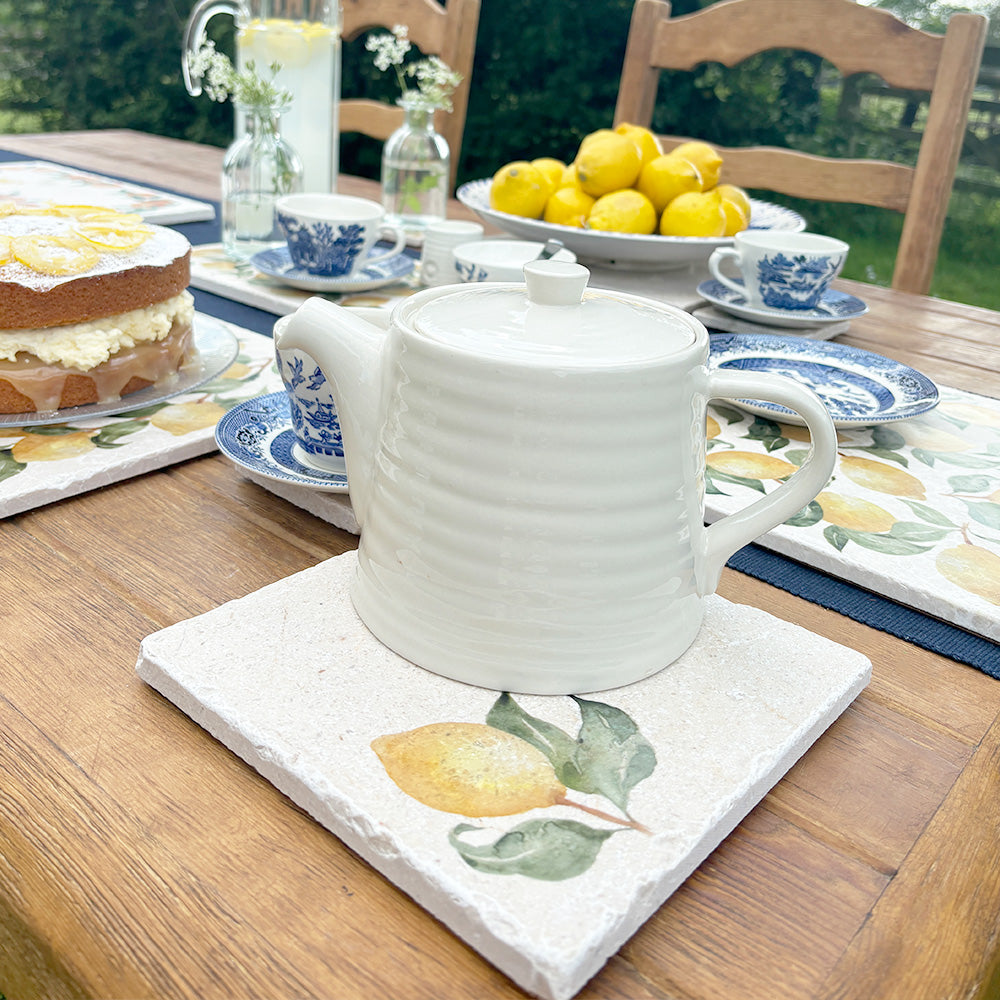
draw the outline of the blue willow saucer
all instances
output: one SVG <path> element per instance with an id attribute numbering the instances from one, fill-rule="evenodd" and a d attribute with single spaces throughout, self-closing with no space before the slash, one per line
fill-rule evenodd
<path id="1" fill-rule="evenodd" d="M 715 279 L 710 279 L 698 284 L 697 293 L 717 308 L 743 319 L 765 325 L 788 328 L 802 328 L 841 322 L 859 317 L 868 312 L 868 306 L 861 300 L 845 292 L 828 288 L 823 294 L 820 305 L 816 308 L 801 310 L 751 306 L 745 297 Z"/>
<path id="2" fill-rule="evenodd" d="M 241 403 L 225 414 L 216 425 L 215 438 L 220 451 L 239 466 L 272 480 L 300 485 L 327 492 L 348 493 L 347 476 L 340 472 L 328 472 L 301 464 L 292 454 L 296 439 L 293 431 L 287 393 L 280 391 Z"/>
<path id="3" fill-rule="evenodd" d="M 347 277 L 327 277 L 316 275 L 294 266 L 286 244 L 256 253 L 251 257 L 250 264 L 262 273 L 286 285 L 302 290 L 323 293 L 354 293 L 372 290 L 403 280 L 413 271 L 416 263 L 415 258 L 405 251 L 387 259 L 363 266 L 355 275 Z M 369 253 L 371 257 L 384 252 L 384 245 L 376 244 Z"/>
<path id="4" fill-rule="evenodd" d="M 836 342 L 820 342 L 800 337 L 750 334 L 712 334 L 710 338 L 710 367 L 714 369 L 736 369 L 779 374 L 811 388 L 820 396 L 837 427 L 862 427 L 911 417 L 933 408 L 938 402 L 938 389 L 931 380 L 917 371 L 886 357 Z M 773 402 L 741 399 L 732 401 L 745 410 L 789 423 L 802 425 L 802 419 L 790 409 Z"/>

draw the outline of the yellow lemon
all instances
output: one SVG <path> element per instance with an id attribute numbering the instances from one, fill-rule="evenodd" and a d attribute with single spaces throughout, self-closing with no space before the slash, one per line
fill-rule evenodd
<path id="1" fill-rule="evenodd" d="M 579 179 L 576 170 L 576 165 L 575 161 L 566 166 L 557 188 L 574 187 L 579 187 Z"/>
<path id="2" fill-rule="evenodd" d="M 936 558 L 936 567 L 940 573 L 957 586 L 986 600 L 996 606 L 1000 606 L 1000 557 L 981 547 L 966 543 L 943 551 Z"/>
<path id="3" fill-rule="evenodd" d="M 0 266 L 6 264 L 11 261 L 12 257 L 11 240 L 9 236 L 0 236 Z"/>
<path id="4" fill-rule="evenodd" d="M 576 186 L 559 188 L 549 198 L 546 204 L 543 217 L 545 222 L 569 226 L 579 228 L 583 228 L 587 218 L 595 204 L 595 199 Z"/>
<path id="5" fill-rule="evenodd" d="M 648 235 L 655 231 L 657 220 L 657 214 L 652 204 L 646 196 L 634 189 L 625 189 L 608 193 L 597 199 L 586 221 L 586 229 L 642 234 Z"/>
<path id="6" fill-rule="evenodd" d="M 554 158 L 544 157 L 535 159 L 531 163 L 543 176 L 547 182 L 549 195 L 559 187 L 567 166 L 561 161 Z"/>
<path id="7" fill-rule="evenodd" d="M 548 195 L 548 186 L 545 176 L 528 161 L 515 161 L 502 167 L 493 177 L 490 190 L 490 204 L 493 209 L 510 214 L 530 218 L 539 218 L 542 214 Z"/>
<path id="8" fill-rule="evenodd" d="M 632 139 L 638 145 L 643 166 L 663 154 L 658 139 L 649 129 L 628 123 L 621 123 L 616 127 L 615 132 Z"/>
<path id="9" fill-rule="evenodd" d="M 722 198 L 722 204 L 726 219 L 726 228 L 723 236 L 732 236 L 748 228 L 751 210 L 749 198 L 743 190 L 733 185 L 719 184 L 715 189 Z"/>
<path id="10" fill-rule="evenodd" d="M 798 470 L 796 466 L 775 456 L 741 451 L 727 451 L 725 452 L 714 452 L 707 457 L 706 461 L 709 466 L 717 471 L 743 478 L 757 480 L 773 479 L 778 480 L 786 478 Z"/>
<path id="11" fill-rule="evenodd" d="M 164 407 L 151 417 L 151 424 L 175 436 L 180 436 L 209 427 L 214 427 L 225 413 L 224 409 L 216 403 L 208 401 L 177 403 Z"/>
<path id="12" fill-rule="evenodd" d="M 716 186 L 719 181 L 723 160 L 716 150 L 708 143 L 701 141 L 689 141 L 679 145 L 672 152 L 689 160 L 697 166 L 702 178 L 703 190 L 707 191 Z"/>
<path id="13" fill-rule="evenodd" d="M 594 139 L 582 146 L 576 160 L 579 182 L 584 191 L 595 198 L 608 193 L 632 187 L 638 178 L 641 166 L 641 159 L 638 147 L 631 139 L 613 132 Z"/>
<path id="14" fill-rule="evenodd" d="M 29 234 L 11 238 L 11 252 L 15 259 L 31 269 L 41 273 L 56 276 L 82 273 L 94 266 L 99 261 L 99 254 L 92 244 L 79 236 L 64 236 L 53 234 Z"/>
<path id="15" fill-rule="evenodd" d="M 870 490 L 897 496 L 925 500 L 925 486 L 920 480 L 897 466 L 865 458 L 844 455 L 840 460 L 840 471 L 855 483 Z"/>
<path id="16" fill-rule="evenodd" d="M 877 505 L 860 498 L 843 496 L 832 492 L 822 492 L 815 498 L 823 512 L 823 519 L 832 524 L 852 530 L 874 533 L 888 532 L 896 522 L 896 518 L 889 512 Z"/>
<path id="17" fill-rule="evenodd" d="M 636 188 L 647 196 L 659 215 L 673 199 L 682 194 L 692 192 L 700 192 L 702 188 L 700 172 L 694 164 L 683 158 L 670 154 L 659 156 L 643 166 Z"/>
<path id="18" fill-rule="evenodd" d="M 594 141 L 607 137 L 607 136 L 615 134 L 613 130 L 609 129 L 599 129 L 585 136 L 581 141 L 578 150 L 578 155 L 588 145 Z"/>
<path id="19" fill-rule="evenodd" d="M 720 237 L 725 233 L 726 221 L 721 198 L 715 190 L 710 192 L 691 192 L 679 195 L 671 201 L 663 211 L 660 222 L 660 234 L 667 236 L 696 237 Z"/>
<path id="20" fill-rule="evenodd" d="M 371 744 L 389 776 L 404 793 L 436 810 L 473 817 L 506 816 L 556 804 L 564 798 L 566 788 L 558 779 L 549 760 L 527 741 L 484 724 L 455 722 L 430 724 L 402 733 L 377 737 Z"/>
<path id="21" fill-rule="evenodd" d="M 87 430 L 65 434 L 47 435 L 29 432 L 12 446 L 11 453 L 15 461 L 23 463 L 42 461 L 55 461 L 75 458 L 95 449 L 95 445 L 91 438 L 93 431 Z"/>

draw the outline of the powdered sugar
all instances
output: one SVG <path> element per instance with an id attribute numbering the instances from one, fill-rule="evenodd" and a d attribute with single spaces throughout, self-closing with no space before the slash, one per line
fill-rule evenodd
<path id="1" fill-rule="evenodd" d="M 19 284 L 36 291 L 45 291 L 67 282 L 121 271 L 138 266 L 165 267 L 189 251 L 189 242 L 182 235 L 164 227 L 152 226 L 153 234 L 136 249 L 125 251 L 104 251 L 99 247 L 94 248 L 100 253 L 97 263 L 87 271 L 57 276 L 40 273 L 14 260 L 0 267 L 0 283 L 8 282 Z M 74 229 L 81 221 L 69 216 L 14 214 L 0 217 L 0 235 L 15 236 L 34 234 L 74 235 Z"/>

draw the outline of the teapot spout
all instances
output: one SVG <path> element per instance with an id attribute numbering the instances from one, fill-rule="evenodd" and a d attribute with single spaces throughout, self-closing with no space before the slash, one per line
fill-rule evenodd
<path id="1" fill-rule="evenodd" d="M 276 346 L 281 350 L 299 349 L 313 358 L 330 384 L 340 423 L 351 503 L 359 525 L 363 525 L 367 507 L 381 404 L 382 374 L 382 356 L 389 316 L 384 310 L 348 309 L 318 297 L 311 297 L 294 313 L 278 321 L 275 327 Z"/>

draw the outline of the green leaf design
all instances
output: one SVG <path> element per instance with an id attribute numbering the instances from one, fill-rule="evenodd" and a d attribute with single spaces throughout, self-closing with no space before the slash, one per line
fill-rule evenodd
<path id="1" fill-rule="evenodd" d="M 823 534 L 827 541 L 835 548 L 839 551 L 843 550 L 850 538 L 846 530 L 836 525 L 828 525 Z"/>
<path id="2" fill-rule="evenodd" d="M 972 502 L 966 501 L 966 506 L 970 516 L 980 523 L 990 528 L 1000 530 L 1000 504 L 987 501 L 983 502 Z"/>
<path id="3" fill-rule="evenodd" d="M 656 765 L 656 756 L 652 745 L 643 737 L 635 723 L 627 713 L 610 705 L 573 696 L 580 709 L 582 721 L 572 766 L 567 768 L 563 783 L 570 787 L 583 791 L 585 784 L 612 802 L 627 815 L 628 797 L 633 788 L 652 773 Z"/>
<path id="4" fill-rule="evenodd" d="M 911 509 L 918 516 L 929 523 L 951 528 L 955 530 L 958 526 L 944 515 L 930 507 L 917 501 L 905 498 L 901 498 Z"/>
<path id="5" fill-rule="evenodd" d="M 459 824 L 449 832 L 449 841 L 469 866 L 484 873 L 507 875 L 518 874 L 545 881 L 561 881 L 578 876 L 590 868 L 605 841 L 617 831 L 599 830 L 572 820 L 533 820 L 522 824 L 505 833 L 492 844 L 472 845 L 461 839 L 461 834 L 480 829 L 470 824 Z"/>
<path id="6" fill-rule="evenodd" d="M 896 451 L 905 446 L 905 440 L 899 432 L 886 425 L 877 425 L 872 430 L 872 440 L 873 444 L 876 448 L 883 449 L 887 451 Z"/>
<path id="7" fill-rule="evenodd" d="M 22 463 L 15 460 L 10 449 L 4 449 L 0 451 L 0 482 L 12 477 L 27 468 L 26 463 Z"/>
<path id="8" fill-rule="evenodd" d="M 739 410 L 713 403 L 709 410 L 721 417 L 729 424 L 742 422 L 745 418 L 746 414 Z"/>
<path id="9" fill-rule="evenodd" d="M 170 405 L 170 401 L 162 401 L 146 407 L 129 411 L 118 418 L 129 421 L 139 418 L 148 418 Z"/>
<path id="10" fill-rule="evenodd" d="M 822 519 L 823 515 L 822 507 L 816 501 L 811 501 L 807 506 L 803 508 L 791 518 L 783 522 L 787 525 L 797 527 L 807 527 L 816 523 Z"/>
<path id="11" fill-rule="evenodd" d="M 92 439 L 97 448 L 113 448 L 120 447 L 125 443 L 118 440 L 148 427 L 148 420 L 128 420 L 104 426 Z"/>
<path id="12" fill-rule="evenodd" d="M 792 449 L 786 452 L 783 457 L 792 464 L 801 467 L 810 455 L 810 449 Z"/>
<path id="13" fill-rule="evenodd" d="M 990 489 L 993 481 L 991 477 L 980 475 L 973 475 L 965 476 L 957 475 L 948 478 L 948 483 L 952 490 L 957 493 L 965 493 L 972 494 L 984 492 Z"/>
<path id="14" fill-rule="evenodd" d="M 970 469 L 995 469 L 996 461 L 992 458 L 979 457 L 963 453 L 933 452 L 922 449 L 913 449 L 913 455 L 929 466 L 933 467 L 935 461 Z"/>
<path id="15" fill-rule="evenodd" d="M 902 538 L 895 537 L 890 533 L 878 534 L 844 528 L 839 528 L 846 538 L 865 548 L 889 555 L 913 555 L 928 551 L 933 546 L 927 545 L 919 545 Z"/>
<path id="16" fill-rule="evenodd" d="M 706 477 L 707 483 L 712 483 L 716 480 L 743 486 L 756 490 L 762 493 L 766 493 L 763 483 L 759 480 L 742 477 L 709 468 L 706 469 Z M 724 492 L 719 489 L 714 492 Z"/>
<path id="17" fill-rule="evenodd" d="M 783 436 L 779 424 L 761 417 L 756 417 L 744 437 L 753 440 L 761 441 L 765 446 L 767 452 L 778 450 L 788 445 L 789 440 Z"/>
<path id="18" fill-rule="evenodd" d="M 522 709 L 508 693 L 504 692 L 498 698 L 487 714 L 486 721 L 488 725 L 524 740 L 544 754 L 549 760 L 561 782 L 567 784 L 561 773 L 572 760 L 577 748 L 577 741 L 559 727 L 531 715 Z"/>
<path id="19" fill-rule="evenodd" d="M 948 528 L 938 528 L 918 522 L 899 521 L 894 524 L 888 533 L 891 537 L 914 542 L 931 542 L 938 541 L 948 536 L 952 529 Z"/>

